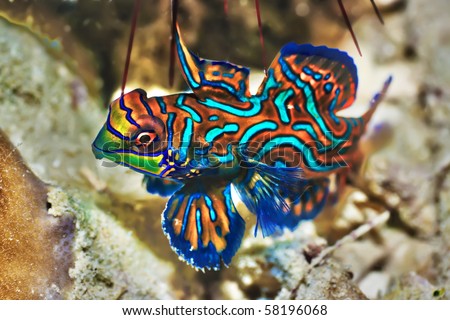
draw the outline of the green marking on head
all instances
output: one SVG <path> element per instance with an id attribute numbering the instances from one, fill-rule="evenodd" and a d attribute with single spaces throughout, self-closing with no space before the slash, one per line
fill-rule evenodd
<path id="1" fill-rule="evenodd" d="M 164 168 L 160 166 L 165 155 L 166 143 L 165 125 L 158 117 L 154 116 L 145 94 L 142 90 L 136 90 L 127 94 L 111 103 L 109 113 L 106 122 L 98 134 L 92 145 L 92 149 L 94 154 L 97 159 L 105 158 L 116 163 L 129 167 L 134 170 L 145 174 L 160 175 Z"/>

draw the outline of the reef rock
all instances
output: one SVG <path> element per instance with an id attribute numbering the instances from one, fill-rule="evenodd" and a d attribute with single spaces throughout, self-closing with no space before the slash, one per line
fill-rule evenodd
<path id="1" fill-rule="evenodd" d="M 288 232 L 274 240 L 265 240 L 248 238 L 243 245 L 243 252 L 237 256 L 236 266 L 239 286 L 244 293 L 250 298 L 303 299 L 366 299 L 366 297 L 352 280 L 353 276 L 351 272 L 340 265 L 335 259 L 325 258 L 316 265 L 312 266 L 311 261 L 324 247 L 326 241 L 316 235 L 312 223 L 302 223 L 296 232 Z"/>
<path id="2" fill-rule="evenodd" d="M 59 187 L 47 186 L 34 175 L 25 165 L 17 150 L 8 140 L 4 133 L 0 131 L 0 203 L 0 299 L 166 299 L 174 297 L 170 286 L 173 269 L 158 259 L 127 230 L 93 204 L 88 197 L 75 191 L 65 191 Z"/>
<path id="3" fill-rule="evenodd" d="M 68 216 L 60 219 L 47 214 L 47 187 L 25 165 L 17 150 L 9 141 L 4 133 L 0 131 L 0 255 L 0 299 L 28 299 L 61 298 L 60 289 L 69 283 L 68 269 L 72 259 L 71 255 L 66 253 L 63 239 L 71 233 L 73 224 L 72 218 Z"/>

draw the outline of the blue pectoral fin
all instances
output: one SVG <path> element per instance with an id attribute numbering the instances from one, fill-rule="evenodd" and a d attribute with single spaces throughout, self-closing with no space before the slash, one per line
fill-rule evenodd
<path id="1" fill-rule="evenodd" d="M 291 210 L 289 203 L 284 199 L 288 196 L 293 196 L 299 192 L 303 182 L 301 169 L 297 168 L 278 167 L 274 167 L 259 163 L 255 164 L 249 161 L 250 166 L 253 164 L 253 168 L 249 168 L 244 178 L 240 178 L 233 182 L 242 200 L 249 210 L 257 216 L 257 224 L 255 230 L 255 236 L 259 227 L 264 237 L 283 230 L 286 226 L 286 222 Z"/>
<path id="2" fill-rule="evenodd" d="M 231 198 L 230 184 L 219 186 L 210 185 L 206 186 L 200 183 L 196 182 L 185 185 L 171 196 L 163 213 L 162 227 L 164 232 L 167 236 L 173 249 L 181 259 L 197 269 L 209 269 L 218 270 L 221 266 L 221 261 L 228 266 L 239 247 L 245 230 L 245 223 L 236 210 Z"/>
<path id="3" fill-rule="evenodd" d="M 305 180 L 300 187 L 301 192 L 295 195 L 293 194 L 286 196 L 285 201 L 290 205 L 290 211 L 285 220 L 285 225 L 288 229 L 293 230 L 297 227 L 300 221 L 314 219 L 323 209 L 327 203 L 329 192 L 329 184 L 330 182 L 328 178 L 320 178 L 316 179 Z"/>
<path id="4" fill-rule="evenodd" d="M 152 194 L 157 194 L 163 197 L 171 196 L 174 192 L 182 187 L 182 184 L 175 181 L 160 178 L 146 175 L 144 178 L 143 182 L 146 186 L 147 191 Z"/>

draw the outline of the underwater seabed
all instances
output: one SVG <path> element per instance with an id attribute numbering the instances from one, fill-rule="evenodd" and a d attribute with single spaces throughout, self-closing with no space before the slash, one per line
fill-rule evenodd
<path id="1" fill-rule="evenodd" d="M 44 39 L 22 26 L 0 18 L 0 299 L 251 299 L 262 298 L 309 299 L 448 299 L 450 295 L 450 141 L 450 102 L 448 88 L 450 81 L 450 29 L 444 12 L 450 12 L 450 3 L 446 0 L 427 1 L 409 0 L 406 6 L 385 15 L 385 28 L 373 17 L 365 16 L 354 25 L 364 57 L 355 57 L 360 79 L 357 106 L 368 100 L 390 73 L 395 77 L 386 99 L 379 107 L 362 142 L 363 151 L 369 155 L 363 169 L 338 203 L 322 212 L 315 221 L 302 224 L 296 231 L 269 238 L 253 237 L 254 217 L 246 217 L 248 228 L 242 245 L 229 267 L 217 272 L 198 272 L 177 259 L 161 229 L 161 213 L 167 200 L 147 194 L 142 183 L 142 176 L 126 169 L 96 160 L 91 153 L 91 143 L 105 117 L 99 75 L 94 67 L 87 73 L 74 67 L 69 53 L 55 54 Z M 146 61 L 138 67 L 143 48 L 155 46 L 155 40 L 137 39 L 129 83 L 151 83 L 157 76 L 145 80 L 145 70 L 151 64 L 167 66 L 167 60 Z M 330 22 L 335 43 L 326 43 L 358 55 L 344 27 Z M 388 215 L 388 219 L 357 239 L 344 238 L 354 230 L 381 215 Z M 168 21 L 161 18 L 153 23 L 149 17 L 136 32 L 163 32 Z M 348 239 L 312 267 L 310 258 L 343 238 Z M 254 56 L 260 62 L 257 34 L 255 30 L 255 50 L 244 50 L 243 59 Z M 196 34 L 188 34 L 187 41 L 197 41 L 199 50 L 208 56 Z M 311 32 L 310 37 L 316 44 L 327 39 Z M 241 15 L 230 12 L 230 19 L 246 21 Z M 242 11 L 254 12 L 250 2 Z M 274 19 L 267 9 L 266 22 Z M 268 40 L 268 48 L 279 49 Z M 166 85 L 160 78 L 159 87 Z"/>

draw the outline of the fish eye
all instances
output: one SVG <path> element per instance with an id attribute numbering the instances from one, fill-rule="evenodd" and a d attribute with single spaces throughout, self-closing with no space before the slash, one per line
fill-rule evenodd
<path id="1" fill-rule="evenodd" d="M 135 140 L 135 143 L 137 147 L 146 147 L 150 145 L 153 142 L 158 140 L 158 137 L 156 133 L 154 132 L 141 132 L 137 137 Z"/>

